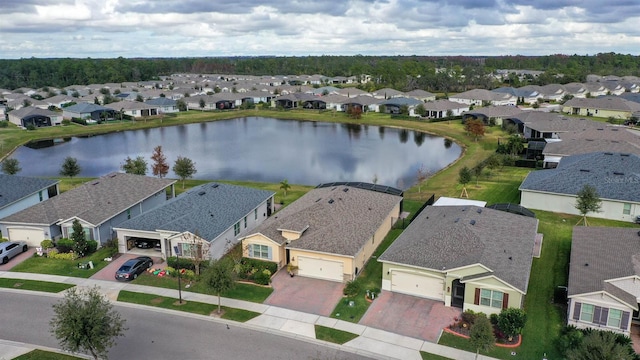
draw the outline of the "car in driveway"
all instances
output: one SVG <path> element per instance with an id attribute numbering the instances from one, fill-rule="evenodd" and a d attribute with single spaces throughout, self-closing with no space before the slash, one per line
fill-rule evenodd
<path id="1" fill-rule="evenodd" d="M 121 281 L 130 281 L 136 278 L 142 273 L 153 266 L 153 262 L 152 258 L 145 256 L 142 256 L 127 260 L 124 264 L 122 264 L 115 274 L 115 279 Z"/>
<path id="2" fill-rule="evenodd" d="M 0 255 L 1 263 L 5 264 L 12 258 L 28 250 L 28 245 L 23 241 L 9 241 L 0 243 Z"/>

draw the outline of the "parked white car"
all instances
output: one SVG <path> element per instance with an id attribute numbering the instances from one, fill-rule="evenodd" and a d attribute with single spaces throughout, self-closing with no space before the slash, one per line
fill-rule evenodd
<path id="1" fill-rule="evenodd" d="M 0 255 L 1 263 L 5 264 L 12 258 L 28 250 L 28 245 L 23 241 L 9 241 L 0 243 Z"/>

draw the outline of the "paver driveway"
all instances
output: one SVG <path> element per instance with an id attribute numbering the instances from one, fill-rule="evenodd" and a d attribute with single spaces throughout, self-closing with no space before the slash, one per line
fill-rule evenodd
<path id="1" fill-rule="evenodd" d="M 441 329 L 453 323 L 455 317 L 461 316 L 461 309 L 452 307 L 445 307 L 443 302 L 436 301 L 387 291 L 383 291 L 371 305 L 359 323 L 364 325 L 383 330 L 432 342 L 437 342 Z"/>
<path id="2" fill-rule="evenodd" d="M 329 316 L 343 295 L 342 290 L 345 284 L 337 282 L 310 278 L 298 276 L 290 277 L 283 267 L 272 279 L 273 293 L 265 300 L 264 304 L 276 306 L 299 311 L 325 316 Z"/>
<path id="3" fill-rule="evenodd" d="M 19 264 L 26 259 L 32 257 L 36 251 L 35 247 L 29 247 L 28 251 L 25 252 L 20 254 L 13 258 L 6 264 L 0 264 L 0 271 L 8 271 Z"/>
<path id="4" fill-rule="evenodd" d="M 89 278 L 93 279 L 102 280 L 117 281 L 115 278 L 115 273 L 120 267 L 123 263 L 130 259 L 140 256 L 142 256 L 138 254 L 125 253 L 121 254 L 116 258 L 109 264 Z M 160 257 L 152 257 L 154 263 L 153 268 L 164 268 L 166 265 L 166 263 L 160 263 L 161 259 Z"/>

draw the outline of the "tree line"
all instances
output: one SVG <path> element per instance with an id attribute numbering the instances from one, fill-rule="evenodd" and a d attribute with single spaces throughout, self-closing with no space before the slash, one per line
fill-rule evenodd
<path id="1" fill-rule="evenodd" d="M 317 56 L 291 57 L 223 57 L 191 58 L 141 58 L 87 59 L 67 58 L 43 59 L 36 58 L 0 60 L 0 87 L 12 90 L 21 87 L 39 88 L 51 86 L 62 87 L 73 85 L 150 81 L 175 73 L 262 75 L 304 75 L 321 74 L 329 77 L 370 75 L 372 80 L 363 90 L 373 90 L 385 87 L 406 91 L 417 89 L 439 92 L 462 91 L 476 87 L 491 88 L 503 85 L 488 76 L 497 69 L 523 69 L 545 71 L 543 75 L 530 79 L 530 83 L 541 85 L 552 83 L 585 82 L 587 74 L 640 76 L 640 56 L 611 53 L 600 53 L 593 55 L 502 56 L 487 57 L 455 56 Z M 515 86 L 516 79 L 511 78 L 508 83 Z"/>

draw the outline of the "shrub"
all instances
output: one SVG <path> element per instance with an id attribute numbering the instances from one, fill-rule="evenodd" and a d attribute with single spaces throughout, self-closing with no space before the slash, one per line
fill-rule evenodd
<path id="1" fill-rule="evenodd" d="M 510 339 L 515 336 L 521 333 L 526 321 L 526 314 L 524 310 L 515 308 L 508 308 L 502 310 L 498 316 L 498 326 L 499 330 L 503 333 Z"/>
<path id="2" fill-rule="evenodd" d="M 481 313 L 475 313 L 475 312 L 471 310 L 467 310 L 463 312 L 461 317 L 463 322 L 472 325 L 475 321 L 475 320 L 480 314 L 485 315 Z"/>
<path id="3" fill-rule="evenodd" d="M 0 121 L 0 128 L 4 128 L 8 127 L 8 121 Z"/>
<path id="4" fill-rule="evenodd" d="M 71 124 L 71 121 L 68 119 L 63 119 L 61 123 L 62 123 L 62 125 L 66 126 Z"/>
<path id="5" fill-rule="evenodd" d="M 89 255 L 94 253 L 97 250 L 98 246 L 98 242 L 95 240 L 89 240 L 87 241 L 86 254 L 84 255 Z"/>
<path id="6" fill-rule="evenodd" d="M 59 253 L 69 253 L 73 248 L 75 243 L 71 240 L 66 238 L 61 238 L 63 239 L 58 240 L 56 244 L 56 247 Z"/>
<path id="7" fill-rule="evenodd" d="M 0 238 L 0 243 L 8 241 L 8 239 L 6 238 Z"/>
<path id="8" fill-rule="evenodd" d="M 262 271 L 259 271 L 254 274 L 253 279 L 257 284 L 266 285 L 270 284 L 270 274 L 267 269 Z"/>
<path id="9" fill-rule="evenodd" d="M 185 270 L 181 275 L 185 280 L 192 281 L 196 279 L 195 271 L 191 270 Z"/>
<path id="10" fill-rule="evenodd" d="M 36 130 L 36 129 L 35 125 L 31 124 L 28 124 L 26 127 L 27 130 L 31 131 Z"/>
<path id="11" fill-rule="evenodd" d="M 109 240 L 105 243 L 104 247 L 109 249 L 109 257 L 112 257 L 118 253 L 118 239 L 116 238 L 114 239 Z"/>
<path id="12" fill-rule="evenodd" d="M 164 268 L 165 273 L 172 277 L 176 277 L 177 275 L 177 274 L 176 270 L 172 267 L 167 266 L 167 267 Z"/>
<path id="13" fill-rule="evenodd" d="M 361 288 L 360 283 L 356 280 L 352 280 L 348 282 L 347 282 L 344 288 L 343 289 L 343 294 L 346 296 L 351 296 L 349 297 L 355 296 L 359 293 Z"/>
<path id="14" fill-rule="evenodd" d="M 47 255 L 48 258 L 64 260 L 75 260 L 78 256 L 74 253 L 60 253 L 55 249 L 51 249 Z"/>
<path id="15" fill-rule="evenodd" d="M 169 257 L 167 260 L 167 265 L 176 269 L 180 269 L 195 270 L 195 265 L 192 259 L 186 258 Z M 201 269 L 202 271 L 202 267 L 201 265 Z"/>
<path id="16" fill-rule="evenodd" d="M 490 321 L 492 324 L 493 325 L 497 325 L 498 323 L 498 314 L 492 313 L 490 316 Z"/>
<path id="17" fill-rule="evenodd" d="M 46 239 L 40 243 L 40 244 L 43 249 L 49 249 L 54 247 L 54 244 L 52 240 Z"/>

